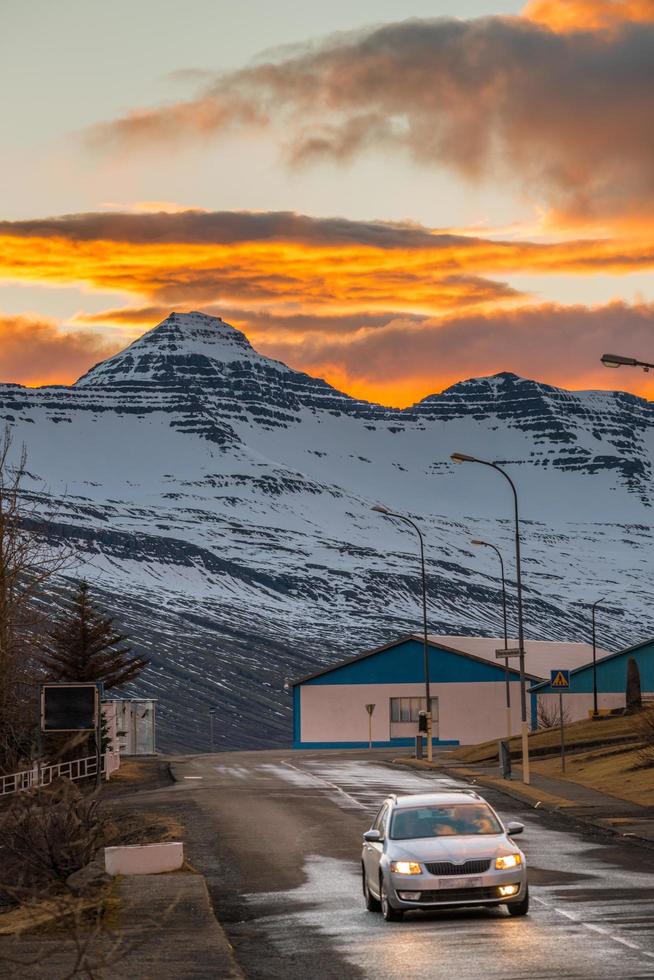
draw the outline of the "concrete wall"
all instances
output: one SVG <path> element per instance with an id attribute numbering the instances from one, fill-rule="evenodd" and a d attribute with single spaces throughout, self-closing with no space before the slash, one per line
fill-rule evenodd
<path id="1" fill-rule="evenodd" d="M 417 683 L 395 684 L 323 684 L 317 685 L 301 685 L 297 704 L 300 708 L 299 744 L 339 745 L 345 743 L 368 743 L 368 715 L 364 706 L 370 702 L 376 705 L 372 719 L 372 734 L 374 743 L 389 743 L 391 739 L 390 699 L 396 697 L 423 697 L 424 685 Z M 431 683 L 431 695 L 439 698 L 439 741 L 466 744 L 505 736 L 506 730 L 505 688 L 503 681 L 487 682 Z M 519 684 L 511 683 L 512 731 L 517 734 L 520 729 Z M 417 724 L 393 724 L 393 738 L 399 728 L 406 729 L 406 737 L 413 738 L 417 732 Z M 532 701 L 528 696 L 528 710 Z"/>

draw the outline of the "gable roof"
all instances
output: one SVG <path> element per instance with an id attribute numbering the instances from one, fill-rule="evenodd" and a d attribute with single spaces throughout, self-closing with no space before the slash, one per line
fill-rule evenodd
<path id="1" fill-rule="evenodd" d="M 399 646 L 410 641 L 423 642 L 423 634 L 407 634 L 390 642 L 341 661 L 290 682 L 289 686 L 293 688 L 307 682 Z M 504 668 L 503 661 L 497 659 L 474 654 L 462 649 L 443 643 L 439 637 L 429 635 L 428 644 L 431 648 L 440 649 L 460 656 L 472 661 L 486 665 L 492 662 L 496 666 Z M 526 678 L 530 681 L 541 681 L 540 676 L 525 672 Z M 515 676 L 520 677 L 519 670 L 509 666 L 509 673 Z M 503 646 L 503 641 L 495 639 L 490 641 L 498 646 Z M 447 637 L 444 639 L 460 639 Z"/>

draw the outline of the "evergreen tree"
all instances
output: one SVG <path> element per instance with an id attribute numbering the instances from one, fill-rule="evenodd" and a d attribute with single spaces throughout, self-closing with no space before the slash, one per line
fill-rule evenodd
<path id="1" fill-rule="evenodd" d="M 147 659 L 132 654 L 131 647 L 123 645 L 126 637 L 114 631 L 112 618 L 95 608 L 90 598 L 88 583 L 80 581 L 71 608 L 60 615 L 46 635 L 39 660 L 52 680 L 86 682 L 102 681 L 106 690 L 113 688 L 135 679 L 148 663 Z"/>

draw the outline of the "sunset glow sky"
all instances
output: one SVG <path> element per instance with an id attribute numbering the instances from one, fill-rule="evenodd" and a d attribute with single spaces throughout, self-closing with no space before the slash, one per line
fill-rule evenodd
<path id="1" fill-rule="evenodd" d="M 464 378 L 506 370 L 568 388 L 621 388 L 654 397 L 654 379 L 636 371 L 607 372 L 598 360 L 608 350 L 654 361 L 654 0 L 532 0 L 528 3 L 451 0 L 333 0 L 328 4 L 255 0 L 143 0 L 85 1 L 5 0 L 0 18 L 0 60 L 5 104 L 0 139 L 0 380 L 27 384 L 68 383 L 174 311 L 207 310 L 242 328 L 259 351 L 323 377 L 349 393 L 402 406 Z"/>

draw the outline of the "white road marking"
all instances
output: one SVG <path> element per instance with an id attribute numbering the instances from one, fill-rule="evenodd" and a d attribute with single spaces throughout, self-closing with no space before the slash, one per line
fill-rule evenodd
<path id="1" fill-rule="evenodd" d="M 586 922 L 573 914 L 550 904 L 540 898 L 534 897 L 533 901 L 579 925 L 591 931 L 599 933 L 605 936 L 615 942 L 628 947 L 639 952 L 650 959 L 654 959 L 654 953 L 648 951 L 638 944 L 630 940 L 626 939 L 603 927 L 595 924 Z"/>
<path id="2" fill-rule="evenodd" d="M 241 766 L 235 766 L 217 765 L 213 767 L 217 773 L 223 776 L 232 777 L 244 780 L 251 778 L 251 770 Z"/>
<path id="3" fill-rule="evenodd" d="M 336 784 L 322 777 L 309 773 L 287 761 L 282 761 L 282 765 L 287 767 L 304 776 L 307 776 L 327 786 L 350 801 L 353 804 L 359 808 L 365 810 L 369 808 L 367 807 Z"/>

